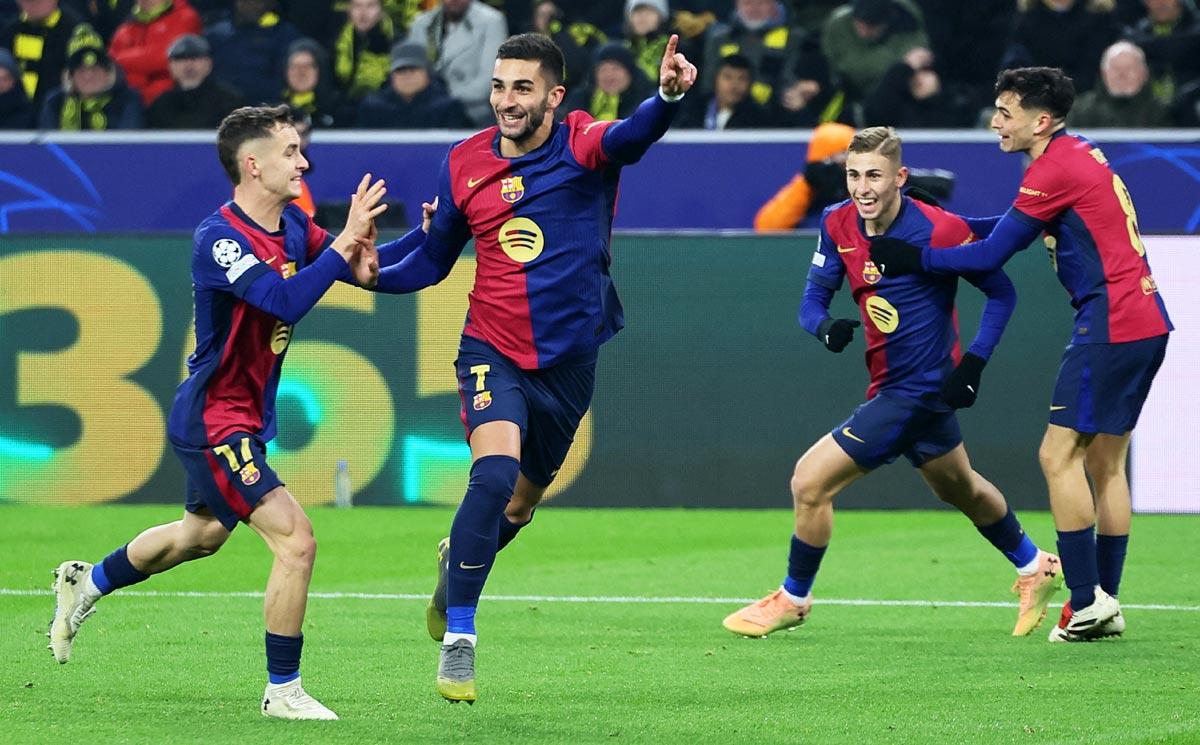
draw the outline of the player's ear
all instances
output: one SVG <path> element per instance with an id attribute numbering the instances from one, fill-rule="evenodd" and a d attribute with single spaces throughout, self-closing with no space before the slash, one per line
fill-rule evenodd
<path id="1" fill-rule="evenodd" d="M 548 105 L 551 110 L 556 109 L 560 106 L 565 96 L 566 91 L 565 86 L 559 84 L 551 88 L 548 97 Z"/>
<path id="2" fill-rule="evenodd" d="M 902 188 L 907 182 L 909 171 L 906 166 L 900 166 L 897 172 L 896 181 L 897 188 Z"/>

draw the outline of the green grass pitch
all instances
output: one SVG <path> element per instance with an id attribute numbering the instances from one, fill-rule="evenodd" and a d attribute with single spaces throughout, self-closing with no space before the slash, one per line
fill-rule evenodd
<path id="1" fill-rule="evenodd" d="M 1048 621 L 1029 638 L 1009 637 L 1016 610 L 1008 593 L 1013 569 L 961 517 L 949 512 L 841 513 L 816 587 L 817 605 L 804 628 L 759 640 L 736 638 L 719 625 L 726 612 L 776 587 L 784 572 L 791 515 L 781 511 L 586 510 L 548 507 L 498 561 L 479 612 L 478 704 L 448 705 L 433 690 L 437 648 L 424 632 L 424 594 L 431 588 L 435 543 L 448 529 L 451 513 L 441 509 L 312 510 L 320 547 L 305 627 L 304 686 L 343 717 L 338 723 L 265 720 L 257 710 L 265 679 L 260 598 L 270 556 L 251 530 L 240 528 L 221 552 L 104 599 L 78 636 L 73 661 L 59 667 L 45 648 L 52 567 L 64 559 L 96 560 L 144 527 L 176 518 L 173 506 L 50 508 L 0 506 L 0 743 L 584 743 L 1200 743 L 1200 516 L 1137 516 L 1121 597 L 1129 627 L 1124 639 L 1055 646 L 1044 641 Z M 1053 528 L 1047 514 L 1022 515 L 1034 540 L 1053 548 Z"/>

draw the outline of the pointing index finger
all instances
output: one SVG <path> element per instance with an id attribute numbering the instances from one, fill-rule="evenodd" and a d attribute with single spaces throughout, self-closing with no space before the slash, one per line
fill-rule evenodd
<path id="1" fill-rule="evenodd" d="M 664 57 L 670 59 L 674 59 L 678 41 L 678 34 L 672 34 L 669 39 L 665 50 Z"/>

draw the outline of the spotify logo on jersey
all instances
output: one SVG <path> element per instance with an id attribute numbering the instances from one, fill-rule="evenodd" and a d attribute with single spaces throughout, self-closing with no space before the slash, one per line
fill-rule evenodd
<path id="1" fill-rule="evenodd" d="M 867 314 L 879 330 L 886 334 L 892 333 L 899 327 L 899 314 L 896 308 L 881 296 L 875 295 L 868 298 L 866 302 Z"/>
<path id="2" fill-rule="evenodd" d="M 538 257 L 544 248 L 544 237 L 541 229 L 534 221 L 523 217 L 515 217 L 505 222 L 501 227 L 498 233 L 498 241 L 505 254 L 516 262 L 524 264 Z"/>

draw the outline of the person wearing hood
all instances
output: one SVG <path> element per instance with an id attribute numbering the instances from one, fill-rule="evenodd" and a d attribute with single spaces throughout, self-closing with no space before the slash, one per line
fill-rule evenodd
<path id="1" fill-rule="evenodd" d="M 585 85 L 572 89 L 561 108 L 563 115 L 575 110 L 587 111 L 595 120 L 608 121 L 627 118 L 653 91 L 653 86 L 637 65 L 631 51 L 622 42 L 609 42 L 597 50 L 592 71 Z"/>
<path id="2" fill-rule="evenodd" d="M 855 0 L 839 8 L 831 15 L 822 32 L 821 47 L 833 74 L 840 82 L 849 101 L 858 101 L 872 92 L 892 65 L 901 61 L 908 52 L 916 47 L 931 48 L 921 11 L 911 0 Z"/>
<path id="3" fill-rule="evenodd" d="M 1145 55 L 1140 48 L 1128 41 L 1120 41 L 1108 47 L 1102 55 L 1100 67 L 1100 82 L 1091 90 L 1078 98 L 1068 118 L 1068 125 L 1075 128 L 1143 128 L 1166 127 L 1171 125 L 1168 108 L 1155 97 L 1150 83 L 1150 74 Z"/>
<path id="4" fill-rule="evenodd" d="M 223 118 L 244 103 L 240 93 L 217 81 L 211 75 L 213 63 L 209 43 L 197 34 L 187 34 L 175 40 L 167 52 L 169 70 L 174 82 L 174 87 L 157 97 L 147 111 L 147 127 L 154 129 L 216 130 Z"/>
<path id="5" fill-rule="evenodd" d="M 715 25 L 709 32 L 703 57 L 705 63 L 700 86 L 707 96 L 714 91 L 717 71 L 723 61 L 731 55 L 739 55 L 750 62 L 753 82 L 750 92 L 752 99 L 760 105 L 767 106 L 777 100 L 779 90 L 793 82 L 793 73 L 801 64 L 801 58 L 813 45 L 803 30 L 790 25 L 785 8 L 779 0 L 735 0 L 734 11 L 728 23 Z"/>
<path id="6" fill-rule="evenodd" d="M 390 78 L 388 86 L 367 96 L 359 105 L 356 128 L 372 129 L 470 129 L 471 124 L 460 102 L 449 95 L 440 81 L 431 74 L 429 62 L 424 45 L 413 42 L 405 42 L 396 46 L 391 55 Z"/>
<path id="7" fill-rule="evenodd" d="M 143 110 L 140 97 L 119 79 L 115 65 L 104 49 L 98 36 L 77 35 L 71 45 L 67 63 L 66 83 L 47 97 L 39 118 L 39 129 L 70 131 L 98 131 L 143 128 Z M 90 28 L 84 25 L 80 27 L 90 32 Z"/>
<path id="8" fill-rule="evenodd" d="M 35 118 L 35 110 L 20 82 L 20 69 L 15 59 L 8 50 L 0 48 L 0 130 L 15 130 L 32 129 Z"/>
<path id="9" fill-rule="evenodd" d="M 302 38 L 293 42 L 289 48 L 284 76 L 285 87 L 281 99 L 292 108 L 293 112 L 303 112 L 312 126 L 323 129 L 348 126 L 353 121 L 355 114 L 353 105 L 346 102 L 334 86 L 327 82 L 326 56 L 323 48 L 314 39 Z"/>
<path id="10" fill-rule="evenodd" d="M 669 24 L 670 14 L 667 0 L 627 0 L 625 4 L 625 13 L 624 36 L 626 44 L 632 52 L 639 67 L 648 79 L 653 79 L 657 74 L 662 55 L 670 35 Z M 695 60 L 696 55 L 685 51 L 685 56 Z M 681 37 L 681 47 L 687 46 Z"/>
<path id="11" fill-rule="evenodd" d="M 757 232 L 783 231 L 795 229 L 809 213 L 817 213 L 825 207 L 846 198 L 845 167 L 846 150 L 855 133 L 854 128 L 841 123 L 831 122 L 819 125 L 813 130 L 807 151 L 805 171 L 797 174 L 778 192 L 760 208 L 754 219 L 754 227 Z"/>

